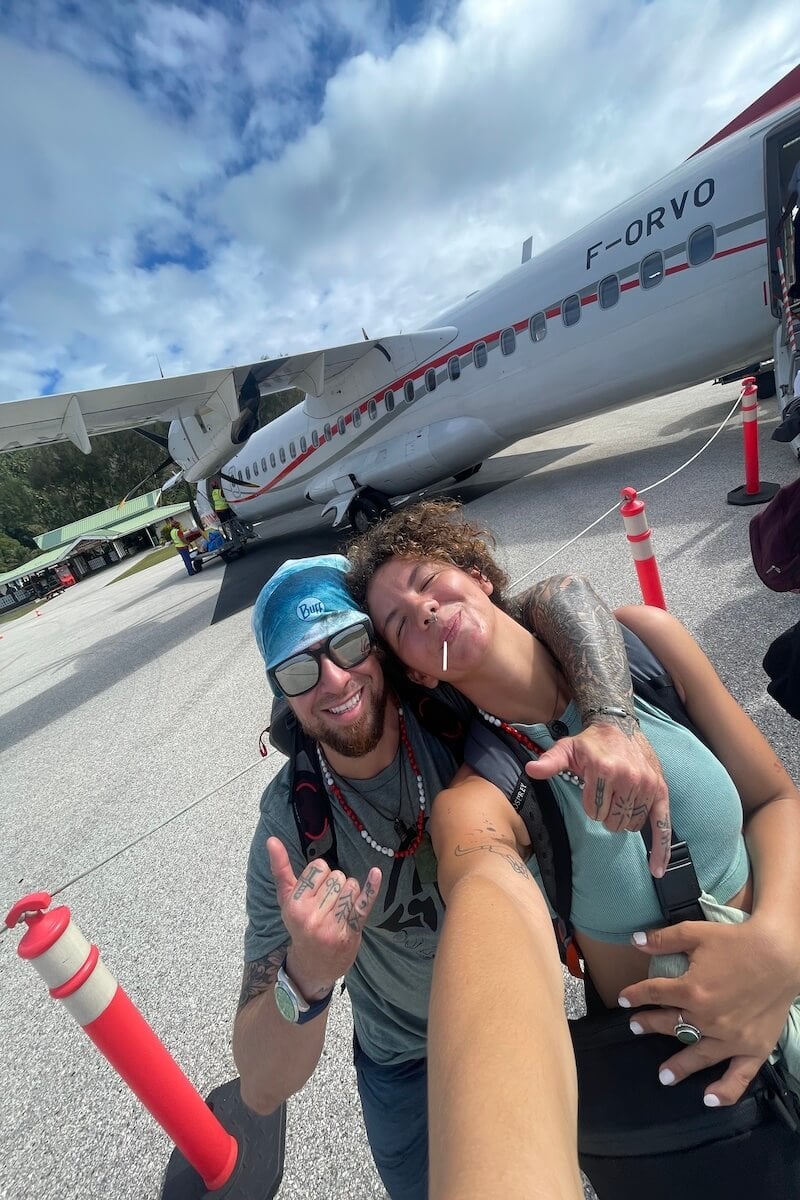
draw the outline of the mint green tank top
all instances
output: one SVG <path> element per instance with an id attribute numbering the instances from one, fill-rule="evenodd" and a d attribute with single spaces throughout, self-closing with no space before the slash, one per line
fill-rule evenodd
<path id="1" fill-rule="evenodd" d="M 642 731 L 659 758 L 669 791 L 672 825 L 680 837 L 688 843 L 702 890 L 724 904 L 743 887 L 749 875 L 749 861 L 742 833 L 743 811 L 737 789 L 723 765 L 691 732 L 643 700 L 636 698 L 635 707 Z M 613 833 L 584 813 L 580 789 L 557 776 L 551 782 L 566 825 L 571 847 L 573 884 L 572 922 L 575 929 L 603 942 L 626 943 L 634 931 L 663 926 L 664 922 L 652 882 L 642 837 L 638 833 Z M 546 725 L 516 726 L 546 750 L 555 744 Z M 583 728 L 578 708 L 572 701 L 560 719 L 574 736 Z M 538 870 L 532 858 L 528 865 L 541 887 Z"/>

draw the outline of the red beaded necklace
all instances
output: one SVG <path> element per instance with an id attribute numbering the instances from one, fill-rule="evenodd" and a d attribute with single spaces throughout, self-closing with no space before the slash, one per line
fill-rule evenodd
<path id="1" fill-rule="evenodd" d="M 519 730 L 509 723 L 498 718 L 479 708 L 478 713 L 488 724 L 499 728 L 504 732 L 512 737 L 528 751 L 540 756 L 546 753 L 545 749 Z M 583 788 L 585 782 L 576 774 L 568 770 L 558 772 L 559 776 L 567 782 Z"/>
<path id="2" fill-rule="evenodd" d="M 321 769 L 326 787 L 364 839 L 375 851 L 392 858 L 402 858 L 413 856 L 419 848 L 425 832 L 426 800 L 423 777 L 417 763 L 405 725 L 402 708 L 398 705 L 399 735 L 417 784 L 419 799 L 419 809 L 416 824 L 416 833 L 410 844 L 396 850 L 390 847 L 384 847 L 373 838 L 350 806 L 333 778 L 331 770 L 318 743 L 317 748 Z"/>

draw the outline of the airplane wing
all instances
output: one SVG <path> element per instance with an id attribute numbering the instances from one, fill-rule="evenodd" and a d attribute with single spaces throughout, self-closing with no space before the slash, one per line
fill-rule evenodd
<path id="1" fill-rule="evenodd" d="M 0 452 L 69 440 L 85 453 L 91 452 L 90 437 L 157 421 L 196 417 L 210 429 L 232 428 L 233 442 L 244 442 L 247 422 L 241 422 L 261 396 L 296 386 L 307 393 L 306 409 L 313 418 L 329 414 L 379 389 L 438 352 L 458 335 L 454 327 L 370 340 L 205 372 L 106 388 L 0 403 Z"/>

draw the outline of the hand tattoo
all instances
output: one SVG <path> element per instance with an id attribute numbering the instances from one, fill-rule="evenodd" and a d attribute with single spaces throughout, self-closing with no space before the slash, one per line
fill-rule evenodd
<path id="1" fill-rule="evenodd" d="M 320 900 L 320 907 L 322 907 L 326 900 L 333 894 L 338 894 L 341 890 L 341 884 L 337 879 L 330 875 L 324 886 L 325 894 Z"/>
<path id="2" fill-rule="evenodd" d="M 315 885 L 314 881 L 321 872 L 322 868 L 317 866 L 308 866 L 297 881 L 297 885 L 292 899 L 299 900 L 305 892 L 312 889 Z"/>
<path id="3" fill-rule="evenodd" d="M 348 891 L 342 895 L 336 904 L 334 911 L 335 918 L 339 924 L 346 924 L 349 929 L 357 932 L 360 928 L 360 922 L 356 910 L 352 891 Z"/>
<path id="4" fill-rule="evenodd" d="M 647 819 L 649 810 L 645 804 L 641 803 L 633 808 L 629 822 L 629 829 L 634 832 L 639 832 L 643 827 Z"/>
<path id="5" fill-rule="evenodd" d="M 596 786 L 595 801 L 596 817 L 599 821 L 601 812 L 603 807 L 605 790 L 606 786 L 606 782 L 603 778 L 598 778 Z"/>
<path id="6" fill-rule="evenodd" d="M 634 810 L 632 796 L 625 798 L 617 795 L 613 800 L 611 808 L 611 817 L 616 820 L 616 830 L 619 831 L 628 825 Z"/>

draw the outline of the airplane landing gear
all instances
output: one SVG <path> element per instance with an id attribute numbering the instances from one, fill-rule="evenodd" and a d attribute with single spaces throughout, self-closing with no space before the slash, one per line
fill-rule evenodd
<path id="1" fill-rule="evenodd" d="M 370 488 L 365 488 L 352 501 L 348 510 L 348 519 L 357 533 L 363 533 L 393 511 L 387 499 L 382 493 Z"/>
<path id="2" fill-rule="evenodd" d="M 456 473 L 453 477 L 457 483 L 462 482 L 476 474 L 481 468 L 484 463 L 481 462 L 473 466 L 460 472 Z"/>

